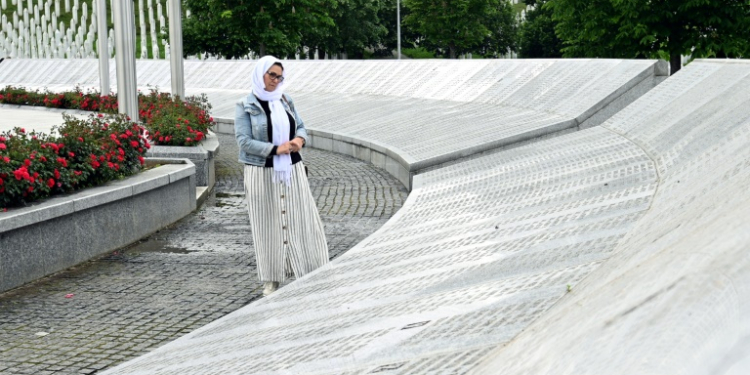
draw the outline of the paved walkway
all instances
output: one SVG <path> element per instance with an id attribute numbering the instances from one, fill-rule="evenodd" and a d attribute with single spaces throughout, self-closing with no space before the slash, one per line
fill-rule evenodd
<path id="1" fill-rule="evenodd" d="M 236 160 L 237 150 L 233 136 L 220 135 L 221 148 L 218 160 L 216 194 L 194 213 L 136 245 L 89 262 L 54 276 L 0 295 L 0 374 L 91 374 L 142 354 L 227 314 L 261 297 L 261 286 L 254 271 L 255 262 L 245 207 L 242 203 L 241 169 Z M 403 186 L 383 170 L 349 157 L 315 150 L 305 150 L 303 157 L 310 169 L 310 183 L 324 222 L 332 259 L 342 254 L 386 222 L 401 206 L 407 194 Z"/>

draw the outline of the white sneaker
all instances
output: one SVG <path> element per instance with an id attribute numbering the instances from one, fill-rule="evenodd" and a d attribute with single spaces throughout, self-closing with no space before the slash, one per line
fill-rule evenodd
<path id="1" fill-rule="evenodd" d="M 263 295 L 267 296 L 271 294 L 277 290 L 279 282 L 265 282 L 264 286 Z"/>

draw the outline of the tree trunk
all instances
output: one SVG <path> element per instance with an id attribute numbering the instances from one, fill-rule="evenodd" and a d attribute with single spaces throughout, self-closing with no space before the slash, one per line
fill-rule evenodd
<path id="1" fill-rule="evenodd" d="M 259 54 L 260 57 L 262 57 L 266 55 L 265 49 L 265 45 L 264 43 L 260 43 Z"/>
<path id="2" fill-rule="evenodd" d="M 681 60 L 682 58 L 681 53 L 677 52 L 671 52 L 670 55 L 670 75 L 674 74 L 681 69 Z"/>
<path id="3" fill-rule="evenodd" d="M 325 58 L 325 51 L 321 48 L 320 48 L 316 51 L 318 51 L 318 59 L 320 60 L 324 60 Z"/>
<path id="4" fill-rule="evenodd" d="M 456 59 L 456 48 L 453 44 L 449 45 L 449 58 L 452 59 Z"/>

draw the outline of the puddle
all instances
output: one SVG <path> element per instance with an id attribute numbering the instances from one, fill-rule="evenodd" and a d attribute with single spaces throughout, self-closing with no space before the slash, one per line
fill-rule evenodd
<path id="1" fill-rule="evenodd" d="M 127 249 L 127 253 L 137 253 L 137 254 L 149 252 L 163 253 L 182 254 L 186 254 L 196 252 L 182 248 L 170 247 L 166 241 L 158 240 L 148 240 L 135 245 Z"/>

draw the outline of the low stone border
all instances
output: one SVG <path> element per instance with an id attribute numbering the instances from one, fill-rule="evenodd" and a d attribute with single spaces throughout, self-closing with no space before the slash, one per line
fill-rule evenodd
<path id="1" fill-rule="evenodd" d="M 207 187 L 207 191 L 211 191 L 215 184 L 216 179 L 215 164 L 215 160 L 219 152 L 219 142 L 216 136 L 213 132 L 209 132 L 199 145 L 193 146 L 161 146 L 157 145 L 153 146 L 147 152 L 146 156 L 150 158 L 182 158 L 189 159 L 195 166 L 196 186 L 201 187 Z"/>
<path id="2" fill-rule="evenodd" d="M 58 272 L 94 257 L 130 244 L 180 219 L 196 209 L 196 180 L 194 163 L 184 159 L 147 159 L 149 164 L 165 164 L 119 181 L 113 181 L 104 186 L 89 188 L 73 194 L 51 198 L 32 206 L 0 213 L 0 293 L 44 276 Z"/>

